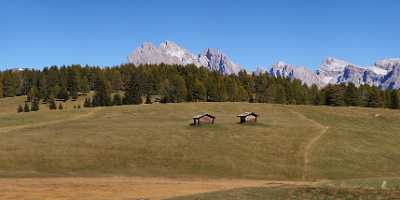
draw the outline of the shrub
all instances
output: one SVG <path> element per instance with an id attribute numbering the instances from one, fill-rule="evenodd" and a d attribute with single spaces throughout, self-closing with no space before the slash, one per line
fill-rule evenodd
<path id="1" fill-rule="evenodd" d="M 19 113 L 24 111 L 23 107 L 21 106 L 23 105 L 18 105 L 17 112 Z"/>

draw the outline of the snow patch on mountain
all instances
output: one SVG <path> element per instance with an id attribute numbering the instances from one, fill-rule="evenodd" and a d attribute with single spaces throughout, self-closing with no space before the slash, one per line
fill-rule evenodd
<path id="1" fill-rule="evenodd" d="M 372 71 L 377 74 L 380 75 L 386 75 L 389 71 L 390 70 L 386 70 L 382 68 L 376 66 L 372 66 L 370 67 L 371 71 Z"/>

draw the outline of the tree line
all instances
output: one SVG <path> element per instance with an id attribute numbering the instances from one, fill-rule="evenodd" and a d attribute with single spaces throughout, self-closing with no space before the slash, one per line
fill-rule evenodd
<path id="1" fill-rule="evenodd" d="M 157 95 L 161 103 L 198 102 L 206 101 L 211 102 L 238 102 L 242 101 L 254 103 L 298 104 L 307 105 L 354 106 L 391 108 L 396 109 L 400 108 L 399 90 L 383 90 L 374 86 L 364 85 L 357 87 L 352 83 L 336 85 L 329 85 L 323 88 L 319 88 L 315 85 L 307 86 L 300 81 L 272 77 L 268 73 L 250 74 L 244 70 L 235 75 L 224 75 L 216 71 L 211 71 L 204 67 L 158 64 L 160 65 L 147 65 L 135 66 L 131 64 L 123 64 L 118 66 L 110 67 L 87 66 L 75 65 L 46 67 L 42 70 L 27 69 L 23 71 L 17 71 L 9 70 L 0 72 L 0 97 L 8 97 L 26 95 L 27 101 L 35 105 L 40 101 L 50 104 L 56 100 L 64 101 L 77 99 L 81 95 L 94 91 L 94 95 L 85 99 L 84 106 L 89 107 L 131 104 L 152 103 L 151 97 Z"/>

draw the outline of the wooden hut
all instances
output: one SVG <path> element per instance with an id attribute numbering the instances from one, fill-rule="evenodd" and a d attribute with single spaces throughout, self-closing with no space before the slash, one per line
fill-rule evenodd
<path id="1" fill-rule="evenodd" d="M 209 114 L 200 114 L 193 117 L 193 125 L 208 124 L 214 124 L 215 116 L 213 116 Z"/>
<path id="2" fill-rule="evenodd" d="M 258 115 L 256 113 L 252 112 L 245 112 L 240 114 L 236 117 L 239 117 L 240 119 L 240 123 L 254 122 L 254 124 L 257 120 Z"/>

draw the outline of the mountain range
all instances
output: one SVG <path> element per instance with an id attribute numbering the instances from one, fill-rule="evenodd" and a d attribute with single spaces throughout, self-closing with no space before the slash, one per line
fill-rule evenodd
<path id="1" fill-rule="evenodd" d="M 128 56 L 128 62 L 136 65 L 147 64 L 158 64 L 162 63 L 167 64 L 178 64 L 182 65 L 193 64 L 197 66 L 202 66 L 206 67 L 211 70 L 215 70 L 220 72 L 224 74 L 237 74 L 241 70 L 241 66 L 233 62 L 226 56 L 218 50 L 209 48 L 205 49 L 200 53 L 196 55 L 191 53 L 187 50 L 179 46 L 175 43 L 170 41 L 164 41 L 157 47 L 150 43 L 146 42 L 140 47 L 134 50 L 134 52 Z"/>
<path id="2" fill-rule="evenodd" d="M 273 65 L 267 70 L 258 69 L 256 73 L 267 71 L 270 74 L 275 77 L 283 77 L 291 79 L 298 79 L 310 86 L 314 84 L 319 87 L 323 87 L 329 84 L 354 83 L 357 86 L 366 84 L 386 89 L 400 88 L 400 58 L 393 58 L 376 61 L 372 66 L 359 66 L 355 65 L 350 62 L 336 58 L 328 57 L 322 61 L 318 69 L 313 71 L 301 66 L 299 67 L 280 61 Z M 158 64 L 162 63 L 169 64 L 177 64 L 182 65 L 193 64 L 199 67 L 204 66 L 211 70 L 215 70 L 225 74 L 237 74 L 242 68 L 240 65 L 236 64 L 220 51 L 216 49 L 209 48 L 205 49 L 200 53 L 194 54 L 170 41 L 164 41 L 158 47 L 150 43 L 146 42 L 140 47 L 135 49 L 128 57 L 128 62 L 136 65 L 147 64 Z"/>
<path id="3" fill-rule="evenodd" d="M 394 89 L 400 88 L 400 59 L 398 58 L 385 59 L 377 61 L 371 66 L 358 66 L 346 61 L 335 58 L 329 57 L 324 59 L 316 71 L 311 71 L 304 67 L 298 67 L 282 62 L 278 62 L 277 64 L 273 64 L 269 71 L 270 74 L 275 77 L 283 77 L 291 79 L 298 79 L 308 85 L 315 84 L 320 87 L 323 87 L 329 84 L 354 83 L 356 86 L 365 85 L 369 85 L 379 87 L 385 89 Z"/>

